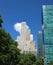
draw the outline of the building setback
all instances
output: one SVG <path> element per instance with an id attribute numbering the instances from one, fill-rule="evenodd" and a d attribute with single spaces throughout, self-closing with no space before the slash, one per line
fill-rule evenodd
<path id="1" fill-rule="evenodd" d="M 43 5 L 42 10 L 43 8 L 43 19 L 44 31 L 44 42 L 45 54 L 45 65 L 48 65 L 49 64 L 52 59 L 53 61 L 53 5 Z"/>

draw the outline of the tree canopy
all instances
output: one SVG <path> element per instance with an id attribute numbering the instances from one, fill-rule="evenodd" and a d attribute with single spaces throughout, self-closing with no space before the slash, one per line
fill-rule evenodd
<path id="1" fill-rule="evenodd" d="M 53 65 L 53 60 L 51 60 L 49 64 L 49 65 Z"/>
<path id="2" fill-rule="evenodd" d="M 2 27 L 3 20 L 1 14 L 0 17 L 0 27 Z"/>
<path id="3" fill-rule="evenodd" d="M 0 18 L 0 65 L 42 65 L 42 61 L 41 60 L 37 60 L 36 56 L 35 55 L 30 53 L 28 54 L 20 53 L 20 49 L 17 48 L 17 44 L 18 45 L 16 41 L 13 40 L 9 33 L 6 32 L 2 27 L 2 25 L 3 21 L 1 15 Z"/>
<path id="4" fill-rule="evenodd" d="M 4 29 L 0 28 L 0 64 L 3 65 L 14 65 L 18 64 L 20 57 L 20 51 L 17 47 L 17 42 L 14 41 L 11 37 L 9 33 L 6 33 Z"/>

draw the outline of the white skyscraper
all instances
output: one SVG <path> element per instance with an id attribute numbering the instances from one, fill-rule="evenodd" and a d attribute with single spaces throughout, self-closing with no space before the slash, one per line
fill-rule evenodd
<path id="1" fill-rule="evenodd" d="M 28 53 L 31 52 L 29 53 L 37 54 L 37 50 L 35 46 L 35 42 L 33 40 L 33 35 L 31 35 L 29 27 L 26 25 L 26 22 L 22 22 L 21 25 L 21 32 L 19 38 L 18 36 L 16 41 L 18 42 L 18 47 L 21 51 L 21 53 Z"/>

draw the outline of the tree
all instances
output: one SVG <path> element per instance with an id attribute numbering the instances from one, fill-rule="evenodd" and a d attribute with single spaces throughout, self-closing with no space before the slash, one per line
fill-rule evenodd
<path id="1" fill-rule="evenodd" d="M 35 63 L 32 65 L 37 65 Z"/>
<path id="2" fill-rule="evenodd" d="M 36 62 L 36 56 L 34 54 L 30 53 L 29 52 L 28 56 L 31 61 Z"/>
<path id="3" fill-rule="evenodd" d="M 30 53 L 28 54 L 23 54 L 25 53 L 21 54 L 20 52 L 20 49 L 17 48 L 17 42 L 13 40 L 9 33 L 7 33 L 2 27 L 1 29 L 3 21 L 1 15 L 0 17 L 0 65 L 43 65 L 43 64 L 42 60 L 38 59 L 40 60 L 37 60 L 35 55 Z"/>
<path id="4" fill-rule="evenodd" d="M 29 57 L 28 54 L 21 54 L 20 56 L 20 60 L 19 64 L 22 65 L 32 65 L 32 62 Z"/>
<path id="5" fill-rule="evenodd" d="M 51 60 L 49 64 L 49 65 L 53 65 L 53 60 Z"/>
<path id="6" fill-rule="evenodd" d="M 11 38 L 10 34 L 5 31 L 4 29 L 0 28 L 0 64 L 3 65 L 15 65 L 19 64 L 20 58 L 20 51 L 17 47 L 17 42 L 16 42 Z"/>
<path id="7" fill-rule="evenodd" d="M 21 58 L 19 64 L 22 65 L 31 65 L 35 64 L 36 60 L 36 56 L 34 54 L 28 53 L 30 54 L 21 54 L 20 57 Z"/>
<path id="8" fill-rule="evenodd" d="M 37 64 L 35 65 L 44 65 L 43 61 L 41 59 L 37 59 L 35 63 Z"/>
<path id="9" fill-rule="evenodd" d="M 3 19 L 2 21 L 2 16 L 0 14 L 0 27 L 2 27 Z"/>

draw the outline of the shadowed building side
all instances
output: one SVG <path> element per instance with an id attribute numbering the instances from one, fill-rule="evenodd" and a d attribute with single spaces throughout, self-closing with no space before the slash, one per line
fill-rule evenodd
<path id="1" fill-rule="evenodd" d="M 43 42 L 42 31 L 39 31 L 38 34 L 38 45 L 37 56 L 39 59 L 43 59 L 44 55 L 44 47 Z"/>

